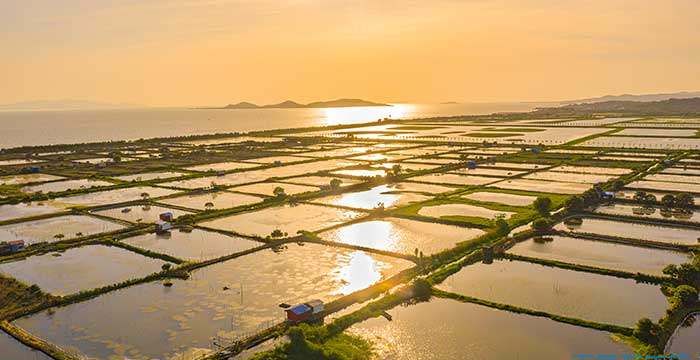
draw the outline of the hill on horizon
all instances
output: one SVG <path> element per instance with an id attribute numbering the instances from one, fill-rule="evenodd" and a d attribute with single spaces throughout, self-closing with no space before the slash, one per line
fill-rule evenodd
<path id="1" fill-rule="evenodd" d="M 379 103 L 358 99 L 336 99 L 336 100 L 312 102 L 307 104 L 302 104 L 289 100 L 276 104 L 270 104 L 261 106 L 248 102 L 241 102 L 234 104 L 229 104 L 223 107 L 212 109 L 254 109 L 285 108 L 319 108 L 342 107 L 391 106 L 387 104 Z"/>
<path id="2" fill-rule="evenodd" d="M 596 103 L 614 101 L 632 101 L 641 102 L 662 101 L 672 99 L 683 99 L 700 97 L 700 91 L 680 91 L 682 92 L 647 94 L 635 94 L 607 95 L 599 97 L 588 98 L 575 100 L 570 100 L 559 102 L 563 105 L 569 105 L 585 103 Z"/>
<path id="3" fill-rule="evenodd" d="M 700 115 L 700 97 L 692 98 L 672 99 L 657 101 L 610 101 L 590 103 L 582 103 L 553 107 L 539 108 L 531 113 L 537 115 L 575 116 L 608 113 L 638 115 L 695 115 Z"/>

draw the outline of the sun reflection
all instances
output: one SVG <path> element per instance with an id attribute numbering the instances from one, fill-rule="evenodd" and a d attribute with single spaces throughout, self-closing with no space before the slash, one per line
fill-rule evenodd
<path id="1" fill-rule="evenodd" d="M 349 261 L 345 259 L 338 259 L 343 262 L 347 261 L 347 263 L 337 270 L 336 279 L 344 284 L 332 294 L 335 295 L 346 295 L 368 287 L 380 280 L 382 276 L 380 271 L 381 265 L 368 254 L 362 251 L 356 251 L 348 255 Z"/>
<path id="2" fill-rule="evenodd" d="M 344 227 L 338 230 L 338 241 L 349 244 L 360 246 L 373 248 L 390 251 L 394 251 L 398 250 L 398 241 L 395 229 L 394 224 L 388 221 L 371 221 Z"/>
<path id="3" fill-rule="evenodd" d="M 340 107 L 319 109 L 321 112 L 324 126 L 329 126 L 342 124 L 371 122 L 386 118 L 396 119 L 409 117 L 415 111 L 415 106 L 408 104 L 393 104 L 390 106 L 356 107 Z"/>

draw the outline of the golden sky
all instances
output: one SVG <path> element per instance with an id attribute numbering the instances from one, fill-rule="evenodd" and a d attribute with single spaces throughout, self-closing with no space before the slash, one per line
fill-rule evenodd
<path id="1" fill-rule="evenodd" d="M 700 90 L 700 0 L 438 0 L 426 1 L 360 0 L 283 0 L 4 0 L 0 2 L 0 103 L 45 99 L 80 99 L 162 106 L 217 105 L 246 100 L 264 104 L 289 99 L 303 102 L 344 97 L 355 97 L 381 101 L 435 102 L 448 101 L 529 101 L 569 99 L 610 94 Z"/>

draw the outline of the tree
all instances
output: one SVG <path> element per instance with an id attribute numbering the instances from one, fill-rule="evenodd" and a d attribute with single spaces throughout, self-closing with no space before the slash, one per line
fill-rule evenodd
<path id="1" fill-rule="evenodd" d="M 272 231 L 271 236 L 273 238 L 279 238 L 284 236 L 284 234 L 281 230 L 277 229 L 276 229 Z"/>
<path id="2" fill-rule="evenodd" d="M 496 229 L 497 234 L 503 236 L 507 235 L 510 231 L 510 227 L 505 219 L 505 214 L 497 214 L 494 222 Z"/>
<path id="3" fill-rule="evenodd" d="M 547 197 L 540 196 L 534 201 L 533 206 L 538 212 L 541 215 L 549 215 L 550 211 L 551 203 L 551 199 Z"/>
<path id="4" fill-rule="evenodd" d="M 644 200 L 643 201 L 644 204 L 650 206 L 657 202 L 657 199 L 655 195 L 651 194 L 646 194 L 646 196 Z"/>
<path id="5" fill-rule="evenodd" d="M 204 204 L 205 210 L 211 210 L 215 207 L 214 206 L 213 202 L 207 202 Z"/>
<path id="6" fill-rule="evenodd" d="M 274 188 L 273 193 L 277 198 L 284 198 L 287 196 L 283 187 L 278 186 Z"/>
<path id="7" fill-rule="evenodd" d="M 395 176 L 401 175 L 399 174 L 402 173 L 403 170 L 401 165 L 399 164 L 394 164 L 391 169 L 392 174 Z"/>
<path id="8" fill-rule="evenodd" d="M 343 181 L 337 178 L 335 178 L 330 181 L 330 188 L 334 190 L 335 190 L 339 189 Z"/>
<path id="9" fill-rule="evenodd" d="M 675 207 L 676 203 L 676 199 L 674 195 L 670 194 L 667 194 L 663 196 L 661 200 L 662 205 L 667 208 L 671 208 Z"/>
<path id="10" fill-rule="evenodd" d="M 650 344 L 655 344 L 658 340 L 659 326 L 647 318 L 643 318 L 638 321 L 634 330 L 634 336 Z"/>
<path id="11" fill-rule="evenodd" d="M 674 289 L 674 296 L 681 304 L 686 306 L 691 305 L 698 301 L 698 290 L 691 286 L 687 285 L 680 285 Z"/>
<path id="12" fill-rule="evenodd" d="M 142 194 L 140 195 L 143 200 L 146 200 L 150 198 L 150 194 L 146 192 L 142 192 L 144 193 L 140 193 Z"/>
<path id="13" fill-rule="evenodd" d="M 695 205 L 694 201 L 694 197 L 691 194 L 687 193 L 680 193 L 676 198 L 676 206 L 679 208 L 683 209 L 687 209 L 691 208 Z"/>
<path id="14" fill-rule="evenodd" d="M 567 201 L 566 205 L 566 209 L 570 212 L 579 212 L 583 210 L 585 206 L 584 199 L 581 197 L 577 195 L 572 197 Z"/>
<path id="15" fill-rule="evenodd" d="M 665 275 L 669 276 L 683 283 L 688 284 L 693 284 L 697 280 L 700 275 L 700 270 L 694 264 L 684 263 L 679 265 L 674 264 L 670 264 L 665 267 L 662 271 Z"/>
<path id="16" fill-rule="evenodd" d="M 639 203 L 643 203 L 647 198 L 647 193 L 644 191 L 636 191 L 632 199 Z"/>
<path id="17" fill-rule="evenodd" d="M 531 224 L 533 230 L 537 232 L 545 232 L 550 231 L 553 225 L 553 223 L 550 219 L 546 218 L 540 218 L 533 221 L 532 226 Z"/>

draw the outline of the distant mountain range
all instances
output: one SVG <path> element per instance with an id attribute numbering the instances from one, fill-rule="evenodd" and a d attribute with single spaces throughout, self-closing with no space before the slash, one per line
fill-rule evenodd
<path id="1" fill-rule="evenodd" d="M 700 115 L 700 97 L 676 99 L 675 98 L 659 101 L 609 101 L 589 103 L 581 103 L 573 104 L 557 107 L 550 107 L 537 109 L 532 114 L 538 115 L 557 116 L 576 116 L 598 114 L 612 114 L 645 115 L 690 115 L 695 116 Z"/>
<path id="2" fill-rule="evenodd" d="M 565 105 L 588 103 L 596 103 L 614 101 L 634 101 L 641 102 L 662 101 L 672 99 L 683 99 L 700 97 L 700 91 L 690 92 L 685 91 L 681 92 L 669 93 L 647 94 L 635 95 L 631 94 L 615 95 L 609 95 L 598 97 L 584 99 L 564 101 L 560 102 L 560 104 Z"/>
<path id="3" fill-rule="evenodd" d="M 360 99 L 336 99 L 338 100 L 311 102 L 313 103 L 303 104 L 289 100 L 276 104 L 264 105 L 260 106 L 249 102 L 241 102 L 234 104 L 230 104 L 223 107 L 215 108 L 208 108 L 211 109 L 262 109 L 275 108 L 279 109 L 298 108 L 319 108 L 342 107 L 358 107 L 381 106 L 389 106 L 391 105 L 380 103 L 372 102 Z"/>
<path id="4" fill-rule="evenodd" d="M 15 110 L 19 111 L 26 110 L 89 110 L 133 108 L 140 107 L 139 105 L 129 104 L 120 104 L 83 100 L 65 99 L 63 100 L 44 100 L 26 101 L 8 104 L 0 104 L 0 110 L 7 110 L 5 111 Z"/>

